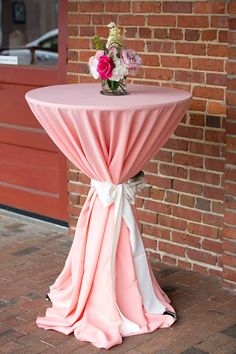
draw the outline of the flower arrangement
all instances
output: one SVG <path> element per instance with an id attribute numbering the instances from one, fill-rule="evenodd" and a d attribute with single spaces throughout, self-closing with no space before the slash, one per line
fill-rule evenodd
<path id="1" fill-rule="evenodd" d="M 101 78 L 103 91 L 100 93 L 107 94 L 127 94 L 125 85 L 126 81 L 126 77 L 128 74 L 135 75 L 141 63 L 141 57 L 132 49 L 126 49 L 124 45 L 124 39 L 120 29 L 116 25 L 114 22 L 108 23 L 109 35 L 106 43 L 101 40 L 99 36 L 96 35 L 93 39 L 93 45 L 97 51 L 95 55 L 89 58 L 89 66 L 90 72 L 95 79 Z"/>

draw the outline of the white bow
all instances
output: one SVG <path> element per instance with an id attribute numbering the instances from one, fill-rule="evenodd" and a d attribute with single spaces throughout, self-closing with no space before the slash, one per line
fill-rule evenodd
<path id="1" fill-rule="evenodd" d="M 154 291 L 144 248 L 141 237 L 133 212 L 131 205 L 135 205 L 135 196 L 137 191 L 143 183 L 143 175 L 139 174 L 136 178 L 133 178 L 126 183 L 116 185 L 109 182 L 99 182 L 95 180 L 91 180 L 91 186 L 95 188 L 102 204 L 107 207 L 115 203 L 114 222 L 114 230 L 112 250 L 111 261 L 111 274 L 113 282 L 114 293 L 115 291 L 115 258 L 120 232 L 122 218 L 123 218 L 130 232 L 130 239 L 136 275 L 138 282 L 139 289 L 144 307 L 148 313 L 155 314 L 163 314 L 165 308 L 157 298 Z M 123 335 L 140 331 L 140 327 L 138 325 L 124 317 L 117 306 L 122 319 L 122 324 L 121 331 Z"/>

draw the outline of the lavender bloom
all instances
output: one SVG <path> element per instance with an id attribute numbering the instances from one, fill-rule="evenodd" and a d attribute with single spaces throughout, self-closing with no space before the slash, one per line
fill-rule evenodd
<path id="1" fill-rule="evenodd" d="M 129 71 L 129 73 L 134 75 L 141 64 L 141 59 L 139 55 L 132 49 L 124 49 L 122 50 L 121 51 L 121 57 L 126 65 Z"/>

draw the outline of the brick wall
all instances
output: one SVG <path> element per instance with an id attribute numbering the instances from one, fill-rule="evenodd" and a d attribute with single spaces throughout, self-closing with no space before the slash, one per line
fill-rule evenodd
<path id="1" fill-rule="evenodd" d="M 235 1 L 105 1 L 69 0 L 68 24 L 69 35 L 68 46 L 68 83 L 95 82 L 88 73 L 87 61 L 92 54 L 91 39 L 95 33 L 107 37 L 107 23 L 113 21 L 126 30 L 126 45 L 137 50 L 142 57 L 143 64 L 138 76 L 132 79 L 132 82 L 176 87 L 191 91 L 193 95 L 191 107 L 171 138 L 145 169 L 146 181 L 152 185 L 137 198 L 138 211 L 142 226 L 143 240 L 149 256 L 153 264 L 160 261 L 181 267 L 224 277 L 224 285 L 232 288 L 236 287 L 236 261 L 232 256 L 236 251 L 235 241 L 236 215 L 236 197 L 234 166 L 236 161 L 235 146 L 235 85 L 232 80 L 235 73 L 235 48 L 232 44 L 235 40 Z M 75 169 L 73 165 L 69 164 L 70 234 L 73 234 L 77 219 L 89 188 L 89 182 L 86 176 Z M 226 90 L 227 84 L 228 117 L 226 120 Z M 228 55 L 228 33 L 231 47 Z M 226 177 L 224 205 L 224 173 Z M 230 60 L 227 65 L 229 54 Z"/>

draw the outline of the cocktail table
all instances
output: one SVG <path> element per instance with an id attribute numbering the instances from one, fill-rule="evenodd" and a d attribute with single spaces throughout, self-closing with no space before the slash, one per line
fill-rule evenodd
<path id="1" fill-rule="evenodd" d="M 53 306 L 47 310 L 45 317 L 38 317 L 37 326 L 47 329 L 53 329 L 66 334 L 73 333 L 80 341 L 87 341 L 101 348 L 109 348 L 122 342 L 122 337 L 152 331 L 158 328 L 169 327 L 176 319 L 175 313 L 166 294 L 161 290 L 154 276 L 146 256 L 141 237 L 135 205 L 135 194 L 142 181 L 142 175 L 137 175 L 144 166 L 160 149 L 171 135 L 186 112 L 191 99 L 191 94 L 183 90 L 145 85 L 129 85 L 129 96 L 104 96 L 99 94 L 100 88 L 99 84 L 76 84 L 72 85 L 58 85 L 36 89 L 26 93 L 26 99 L 31 109 L 48 134 L 59 148 L 73 164 L 91 178 L 91 188 L 79 218 L 73 243 L 64 267 L 54 284 L 50 288 L 49 296 Z"/>

